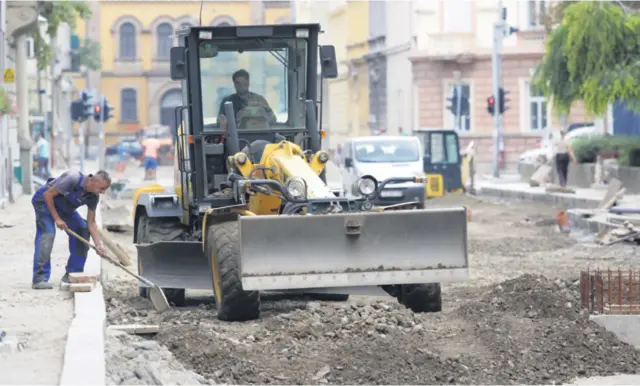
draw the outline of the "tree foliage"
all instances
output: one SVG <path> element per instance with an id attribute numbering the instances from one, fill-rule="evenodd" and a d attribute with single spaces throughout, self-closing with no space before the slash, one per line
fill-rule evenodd
<path id="1" fill-rule="evenodd" d="M 87 19 L 91 17 L 91 11 L 88 5 L 83 1 L 39 1 L 39 14 L 48 21 L 47 33 L 51 38 L 55 37 L 60 23 L 67 23 L 70 27 L 71 31 L 75 32 L 77 25 L 78 19 Z M 43 70 L 51 63 L 53 52 L 52 48 L 41 36 L 37 28 L 32 34 L 34 41 L 34 48 L 38 66 L 39 69 Z M 93 70 L 100 68 L 100 50 L 99 43 L 86 39 L 80 48 L 82 64 Z M 93 55 L 91 58 L 83 55 Z"/>
<path id="2" fill-rule="evenodd" d="M 546 24 L 548 28 L 555 26 L 546 44 L 546 53 L 534 76 L 534 83 L 543 90 L 546 96 L 552 98 L 557 113 L 568 113 L 572 104 L 576 101 L 583 101 L 588 112 L 594 115 L 602 115 L 606 112 L 608 104 L 618 99 L 626 102 L 636 111 L 640 110 L 640 14 L 633 12 L 632 7 L 639 8 L 640 4 L 633 4 L 628 7 L 626 3 L 618 2 L 571 2 L 561 2 L 549 11 Z"/>

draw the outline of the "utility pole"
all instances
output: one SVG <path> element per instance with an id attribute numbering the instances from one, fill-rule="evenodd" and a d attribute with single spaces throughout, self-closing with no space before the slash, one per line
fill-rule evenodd
<path id="1" fill-rule="evenodd" d="M 99 131 L 98 154 L 98 166 L 99 164 L 98 170 L 103 170 L 105 166 L 104 142 L 104 106 L 106 105 L 104 96 L 101 96 L 100 103 L 100 110 Z"/>
<path id="2" fill-rule="evenodd" d="M 502 66 L 500 53 L 502 48 L 502 41 L 504 37 L 504 25 L 502 3 L 500 0 L 499 5 L 498 20 L 494 23 L 493 30 L 492 70 L 492 78 L 493 82 L 492 89 L 492 93 L 496 99 L 495 102 L 496 106 L 500 106 L 499 95 L 499 90 L 502 84 L 501 68 Z M 501 116 L 498 108 L 495 108 L 493 112 L 494 129 L 493 130 L 493 176 L 497 178 L 500 176 L 499 164 L 500 152 L 500 148 L 502 137 Z"/>
<path id="3" fill-rule="evenodd" d="M 19 71 L 16 71 L 16 87 L 18 114 L 18 133 L 20 152 L 20 163 L 22 170 L 22 183 L 23 193 L 28 195 L 32 194 L 33 187 L 32 180 L 32 141 L 28 122 L 29 113 L 28 108 L 29 104 L 28 91 L 28 80 L 26 68 L 27 56 L 27 33 L 22 33 L 16 37 L 16 67 Z"/>

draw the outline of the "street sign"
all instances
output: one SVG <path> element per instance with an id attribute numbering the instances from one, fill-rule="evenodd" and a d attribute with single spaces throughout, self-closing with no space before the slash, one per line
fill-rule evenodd
<path id="1" fill-rule="evenodd" d="M 15 79 L 15 72 L 13 68 L 8 68 L 4 70 L 4 74 L 3 79 L 4 79 L 4 83 L 14 83 Z"/>

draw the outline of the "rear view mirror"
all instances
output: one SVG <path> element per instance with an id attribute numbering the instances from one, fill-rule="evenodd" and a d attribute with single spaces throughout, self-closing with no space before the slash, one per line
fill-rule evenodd
<path id="1" fill-rule="evenodd" d="M 172 47 L 170 50 L 170 74 L 172 80 L 182 80 L 186 78 L 186 47 Z"/>
<path id="2" fill-rule="evenodd" d="M 337 69 L 337 65 L 335 51 L 335 47 L 331 45 L 320 46 L 320 57 L 321 73 L 323 78 L 337 78 L 338 74 Z"/>
<path id="3" fill-rule="evenodd" d="M 353 161 L 350 157 L 346 157 L 344 160 L 344 166 L 348 168 L 353 167 Z"/>

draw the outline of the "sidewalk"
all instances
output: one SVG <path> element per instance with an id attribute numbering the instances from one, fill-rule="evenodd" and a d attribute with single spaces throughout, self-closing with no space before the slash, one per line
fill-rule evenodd
<path id="1" fill-rule="evenodd" d="M 607 187 L 601 188 L 573 188 L 575 193 L 555 193 L 546 192 L 545 187 L 532 187 L 527 183 L 519 182 L 512 175 L 497 179 L 492 177 L 480 179 L 475 182 L 476 189 L 480 195 L 506 198 L 513 199 L 522 199 L 543 202 L 564 207 L 565 209 L 582 208 L 595 208 L 604 197 L 607 191 Z M 640 207 L 640 195 L 633 195 L 625 194 L 623 198 L 619 205 Z"/>
<path id="2" fill-rule="evenodd" d="M 59 284 L 68 256 L 67 236 L 58 232 L 56 236 L 52 258 L 52 274 L 51 281 L 54 285 L 54 289 L 37 291 L 31 289 L 35 228 L 35 214 L 28 195 L 20 195 L 15 203 L 0 211 L 0 220 L 6 225 L 15 225 L 11 228 L 0 228 L 0 330 L 7 334 L 0 346 L 0 384 L 59 384 L 62 369 L 67 334 L 73 315 L 72 295 L 65 291 L 60 291 Z"/>

